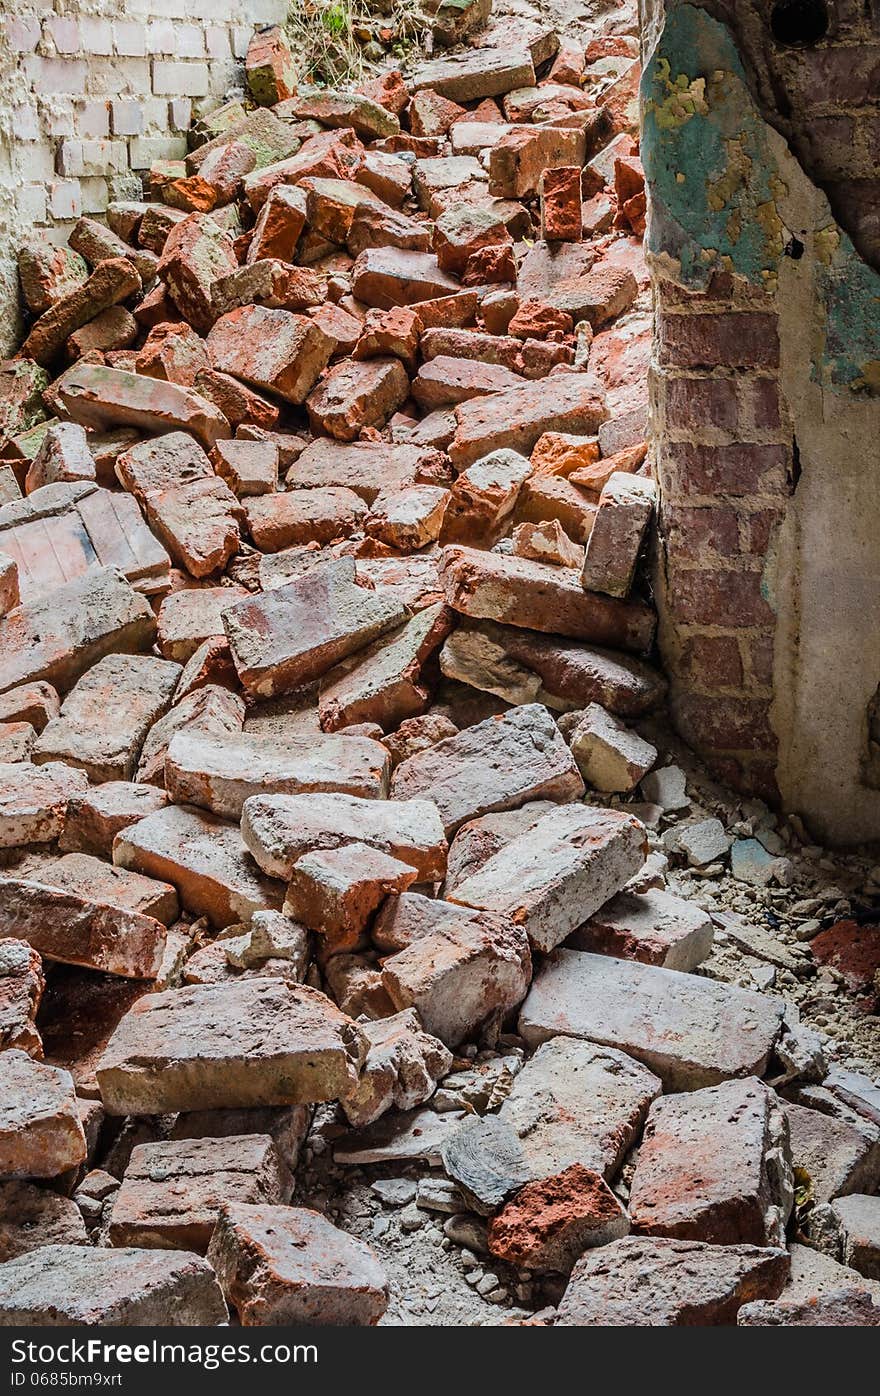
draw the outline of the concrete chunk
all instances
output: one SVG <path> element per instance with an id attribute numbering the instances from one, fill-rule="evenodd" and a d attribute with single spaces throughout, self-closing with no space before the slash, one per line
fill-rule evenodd
<path id="1" fill-rule="evenodd" d="M 184 1110 L 297 1104 L 334 1099 L 356 1084 L 367 1046 L 362 1031 L 322 994 L 313 989 L 276 978 L 244 978 L 217 985 L 190 985 L 178 990 L 143 996 L 120 1022 L 98 1065 L 96 1073 L 104 1107 L 111 1114 L 158 1114 Z"/>
<path id="2" fill-rule="evenodd" d="M 589 705 L 571 733 L 570 748 L 585 781 L 596 790 L 606 793 L 631 793 L 655 762 L 658 754 L 656 748 L 604 710 L 599 704 L 594 703 Z"/>

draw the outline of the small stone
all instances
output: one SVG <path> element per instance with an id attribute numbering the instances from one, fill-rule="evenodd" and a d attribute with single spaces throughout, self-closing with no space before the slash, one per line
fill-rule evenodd
<path id="1" fill-rule="evenodd" d="M 387 1206 L 400 1207 L 405 1207 L 416 1199 L 417 1191 L 417 1185 L 414 1180 L 407 1178 L 391 1178 L 389 1179 L 377 1179 L 371 1183 L 370 1190 L 376 1196 Z"/>
<path id="2" fill-rule="evenodd" d="M 673 765 L 655 769 L 643 777 L 640 786 L 641 794 L 645 800 L 660 806 L 665 814 L 689 807 L 690 801 L 686 792 L 686 774 L 680 767 Z"/>
<path id="3" fill-rule="evenodd" d="M 720 820 L 711 818 L 686 825 L 672 827 L 664 839 L 674 851 L 681 853 L 691 867 L 703 867 L 718 859 L 724 858 L 733 842 L 732 838 L 727 834 Z"/>

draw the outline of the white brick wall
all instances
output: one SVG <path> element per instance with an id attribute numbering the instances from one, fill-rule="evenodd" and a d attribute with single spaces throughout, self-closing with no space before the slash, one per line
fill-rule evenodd
<path id="1" fill-rule="evenodd" d="M 255 26 L 284 20 L 290 0 L 14 0 L 15 14 L 0 24 L 0 106 L 0 358 L 14 347 L 13 317 L 14 259 L 23 231 L 44 226 L 56 241 L 82 213 L 100 214 L 130 171 L 144 172 L 152 159 L 178 158 L 186 151 L 183 136 L 191 114 L 212 108 L 242 81 L 241 63 Z"/>

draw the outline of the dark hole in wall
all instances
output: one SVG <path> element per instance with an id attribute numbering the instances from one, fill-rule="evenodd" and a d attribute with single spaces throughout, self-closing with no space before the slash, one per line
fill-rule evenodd
<path id="1" fill-rule="evenodd" d="M 828 33 L 830 18 L 826 0 L 778 0 L 771 9 L 770 24 L 773 35 L 777 42 L 785 46 L 807 46 L 818 42 Z"/>

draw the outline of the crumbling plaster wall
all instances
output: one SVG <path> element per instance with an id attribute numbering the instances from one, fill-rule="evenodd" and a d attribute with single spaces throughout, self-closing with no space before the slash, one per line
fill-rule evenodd
<path id="1" fill-rule="evenodd" d="M 101 216 L 111 198 L 139 196 L 142 176 L 155 160 L 179 158 L 186 151 L 186 133 L 193 110 L 215 105 L 241 81 L 241 63 L 255 26 L 284 19 L 289 0 L 0 0 L 0 355 L 11 353 L 19 337 L 14 256 L 22 236 L 35 226 L 62 240 L 80 215 Z"/>
<path id="2" fill-rule="evenodd" d="M 863 258 L 880 269 L 880 169 L 877 152 L 880 135 L 880 0 L 704 0 L 698 0 L 702 8 L 726 24 L 734 38 L 763 116 L 786 138 L 805 171 L 828 195 L 835 217 L 848 232 Z"/>
<path id="3" fill-rule="evenodd" d="M 841 844 L 880 837 L 880 792 L 872 785 L 869 710 L 880 683 L 880 547 L 880 276 L 861 258 L 821 192 L 757 105 L 750 76 L 728 28 L 695 4 L 647 0 L 644 6 L 643 155 L 651 203 L 647 246 L 655 281 L 657 313 L 652 391 L 655 446 L 661 491 L 658 584 L 662 649 L 671 674 L 673 712 L 682 733 L 728 779 L 747 790 L 781 798 L 818 836 Z"/>

